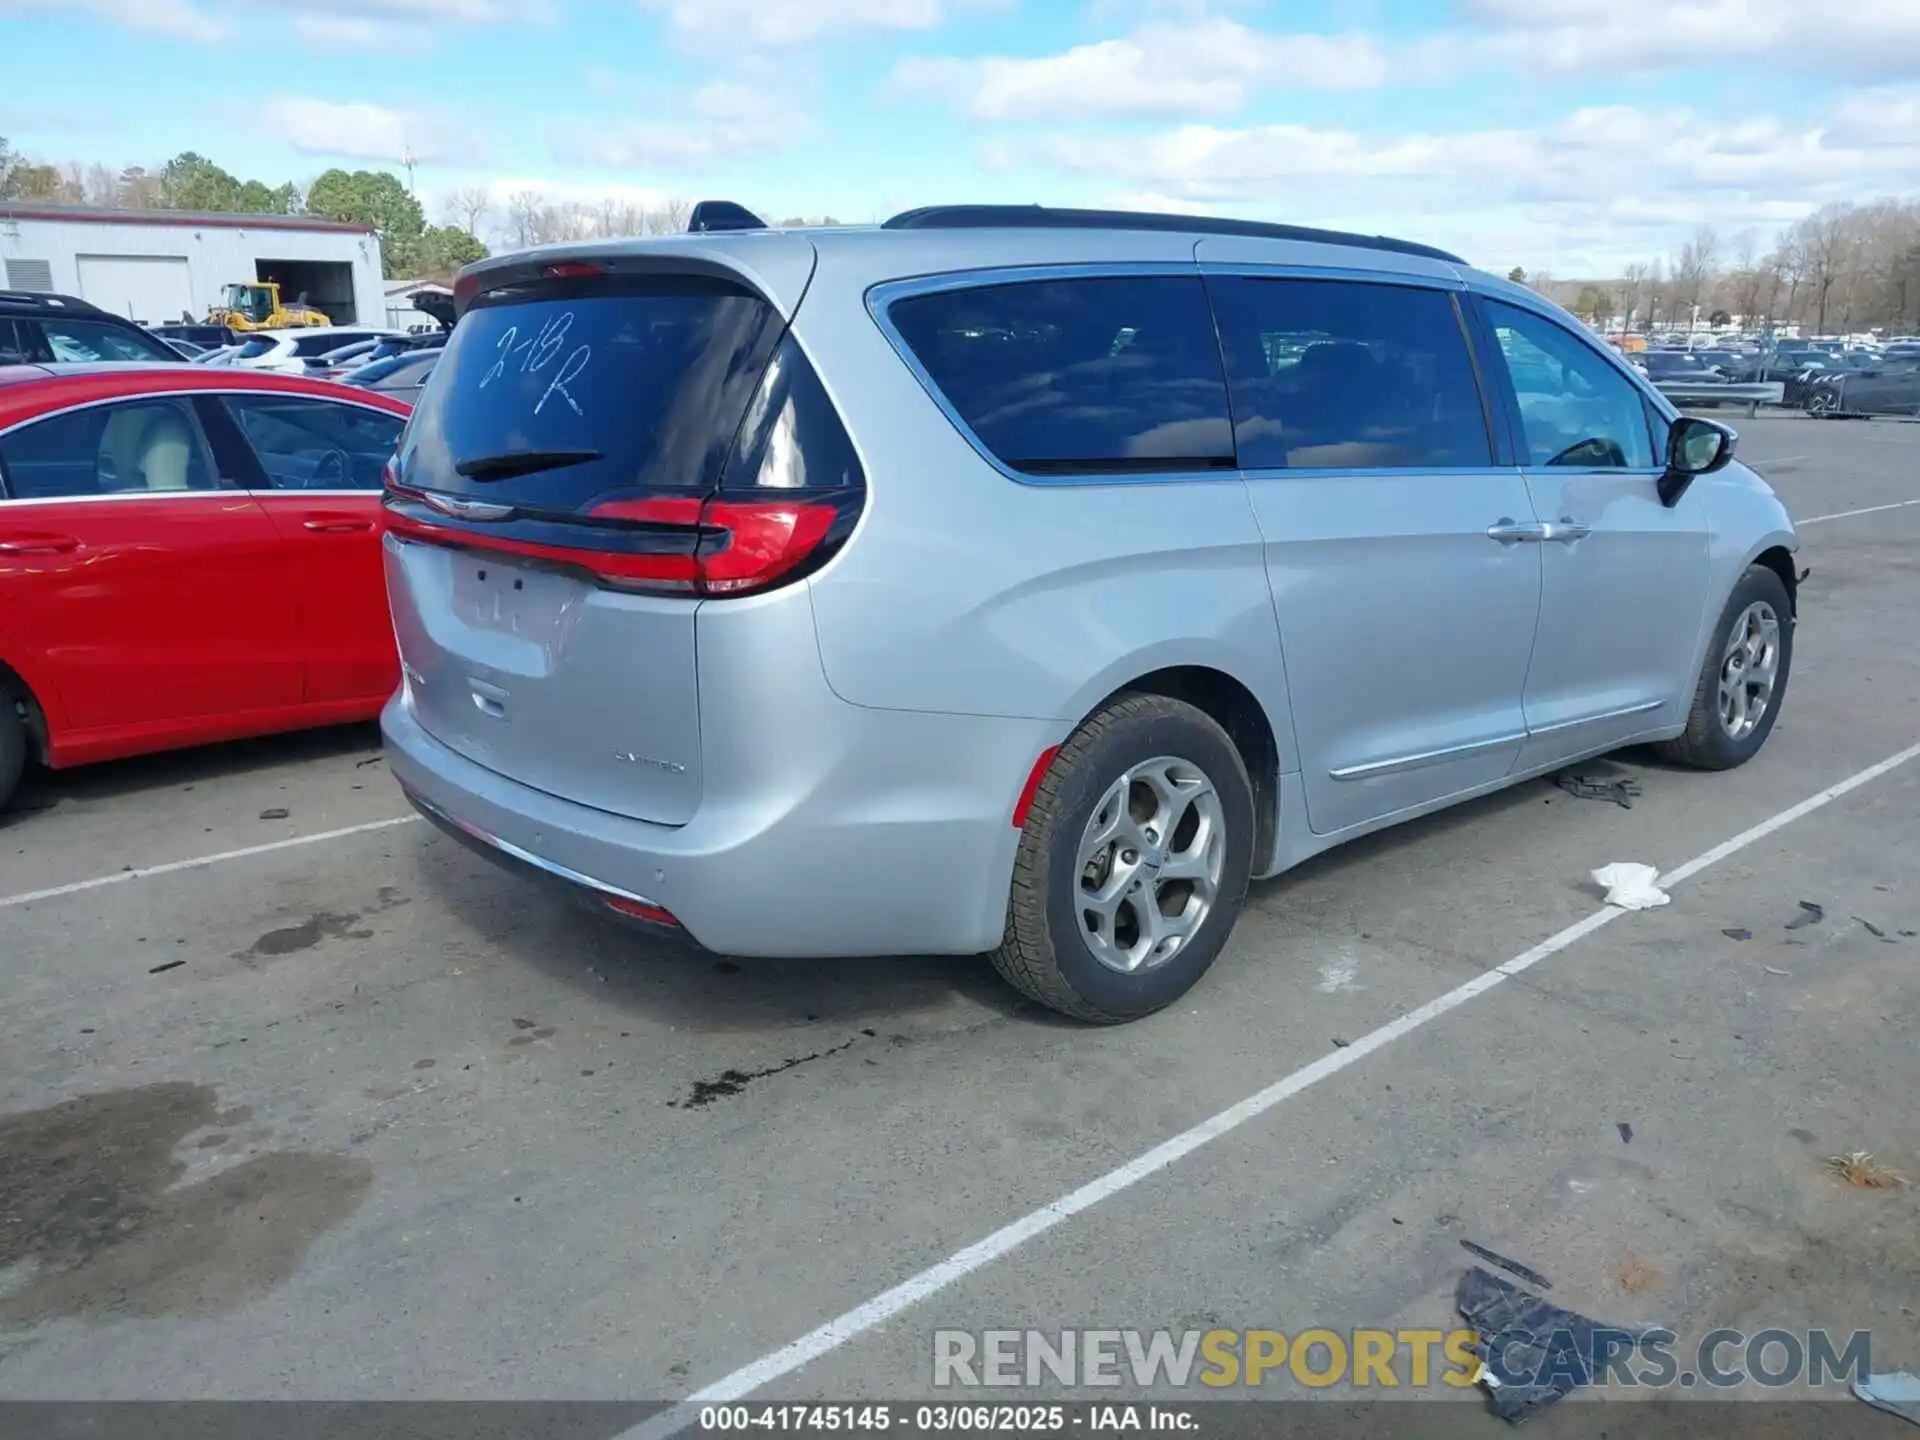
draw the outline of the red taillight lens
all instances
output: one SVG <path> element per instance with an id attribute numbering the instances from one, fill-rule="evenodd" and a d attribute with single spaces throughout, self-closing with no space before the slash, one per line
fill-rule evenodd
<path id="1" fill-rule="evenodd" d="M 588 513 L 595 518 L 625 520 L 634 522 L 694 526 L 699 524 L 704 503 L 699 496 L 680 497 L 653 497 L 605 502 L 594 506 Z"/>
<path id="2" fill-rule="evenodd" d="M 839 512 L 830 504 L 796 502 L 712 501 L 705 506 L 703 523 L 724 528 L 730 536 L 724 548 L 703 546 L 699 557 L 701 589 L 708 595 L 738 594 L 767 586 L 808 559 L 826 537 Z"/>

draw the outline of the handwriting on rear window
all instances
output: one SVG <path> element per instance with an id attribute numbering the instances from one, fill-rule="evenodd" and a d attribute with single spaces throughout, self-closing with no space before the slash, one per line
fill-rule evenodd
<path id="1" fill-rule="evenodd" d="M 497 358 L 477 387 L 483 389 L 509 372 L 518 375 L 536 375 L 548 368 L 561 354 L 574 321 L 574 312 L 568 311 L 544 321 L 537 332 L 522 337 L 518 326 L 508 326 L 496 344 Z M 538 416 L 556 396 L 578 415 L 585 413 L 567 386 L 584 372 L 591 360 L 591 346 L 583 343 L 569 351 L 531 409 Z"/>

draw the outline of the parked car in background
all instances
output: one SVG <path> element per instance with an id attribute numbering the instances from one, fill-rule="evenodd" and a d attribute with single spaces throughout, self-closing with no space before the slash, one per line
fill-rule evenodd
<path id="1" fill-rule="evenodd" d="M 369 359 L 381 341 L 367 338 L 303 361 L 306 373 L 317 378 L 338 379 Z"/>
<path id="2" fill-rule="evenodd" d="M 170 341 L 188 341 L 204 350 L 236 344 L 240 337 L 226 326 L 200 323 L 173 322 L 150 327 L 150 332 Z"/>
<path id="3" fill-rule="evenodd" d="M 382 360 L 371 361 L 349 373 L 344 379 L 347 384 L 392 395 L 411 403 L 415 401 L 439 359 L 439 348 L 435 347 L 405 353 Z"/>
<path id="4" fill-rule="evenodd" d="M 228 346 L 216 347 L 192 358 L 192 363 L 199 365 L 220 366 L 229 366 L 240 351 L 240 345 L 236 344 Z"/>
<path id="5" fill-rule="evenodd" d="M 395 397 L 292 377 L 172 364 L 0 367 L 0 805 L 32 757 L 58 768 L 156 750 L 293 728 L 372 718 L 398 683 L 378 543 L 381 475 L 408 413 Z"/>
<path id="6" fill-rule="evenodd" d="M 175 337 L 166 339 L 167 345 L 182 359 L 192 361 L 207 353 L 210 347 L 201 346 L 190 341 Z"/>
<path id="7" fill-rule="evenodd" d="M 1887 359 L 1874 367 L 1818 374 L 1807 383 L 1802 403 L 1807 413 L 1819 417 L 1846 415 L 1909 417 L 1920 416 L 1920 354 Z"/>
<path id="8" fill-rule="evenodd" d="M 459 318 L 404 437 L 387 492 L 385 554 L 404 684 L 383 716 L 390 769 L 419 810 L 463 843 L 620 917 L 731 955 L 980 954 L 1032 999 L 1096 1023 L 1133 1019 L 1173 1003 L 1207 972 L 1234 926 L 1249 884 L 1353 837 L 1632 743 L 1657 742 L 1678 762 L 1724 770 L 1758 753 L 1781 707 L 1793 652 L 1796 536 L 1780 500 L 1733 456 L 1733 433 L 1674 405 L 1559 307 L 1444 252 L 1407 241 L 1192 216 L 964 205 L 912 212 L 864 231 L 764 231 L 566 245 L 484 260 L 461 271 Z"/>
<path id="9" fill-rule="evenodd" d="M 368 327 L 322 326 L 254 332 L 243 339 L 231 363 L 239 368 L 301 374 L 307 371 L 306 362 L 362 341 L 376 340 L 396 332 Z"/>
<path id="10" fill-rule="evenodd" d="M 162 339 L 132 321 L 92 305 L 76 297 L 50 293 L 0 290 L 0 364 L 75 362 L 177 362 L 183 357 Z"/>
<path id="11" fill-rule="evenodd" d="M 1731 382 L 1744 384 L 1759 367 L 1758 353 L 1723 349 L 1693 351 L 1696 358 Z"/>
<path id="12" fill-rule="evenodd" d="M 1729 378 L 1721 371 L 1710 365 L 1695 352 L 1683 350 L 1650 350 L 1642 354 L 1630 357 L 1630 363 L 1644 372 L 1655 384 L 1676 383 L 1691 385 L 1725 385 Z"/>

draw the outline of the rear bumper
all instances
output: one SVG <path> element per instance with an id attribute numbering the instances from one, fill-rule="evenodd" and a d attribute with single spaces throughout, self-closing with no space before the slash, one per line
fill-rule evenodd
<path id="1" fill-rule="evenodd" d="M 534 789 L 465 759 L 421 727 L 404 686 L 381 717 L 390 769 L 416 807 L 455 838 L 505 866 L 599 900 L 616 897 L 668 911 L 690 940 L 707 949 L 740 956 L 807 957 L 980 953 L 1000 942 L 1017 838 L 1010 817 L 1035 756 L 1059 739 L 1050 723 L 878 710 L 840 704 L 833 743 L 794 748 L 788 771 L 754 795 L 713 796 L 687 826 L 668 826 L 628 819 Z"/>

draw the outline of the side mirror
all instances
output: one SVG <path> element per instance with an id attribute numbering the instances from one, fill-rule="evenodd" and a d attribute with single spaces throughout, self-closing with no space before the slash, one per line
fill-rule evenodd
<path id="1" fill-rule="evenodd" d="M 1730 427 L 1695 416 L 1683 416 L 1673 422 L 1669 430 L 1666 469 L 1657 484 L 1661 503 L 1670 508 L 1678 503 L 1696 477 L 1719 470 L 1732 461 L 1738 436 Z"/>

